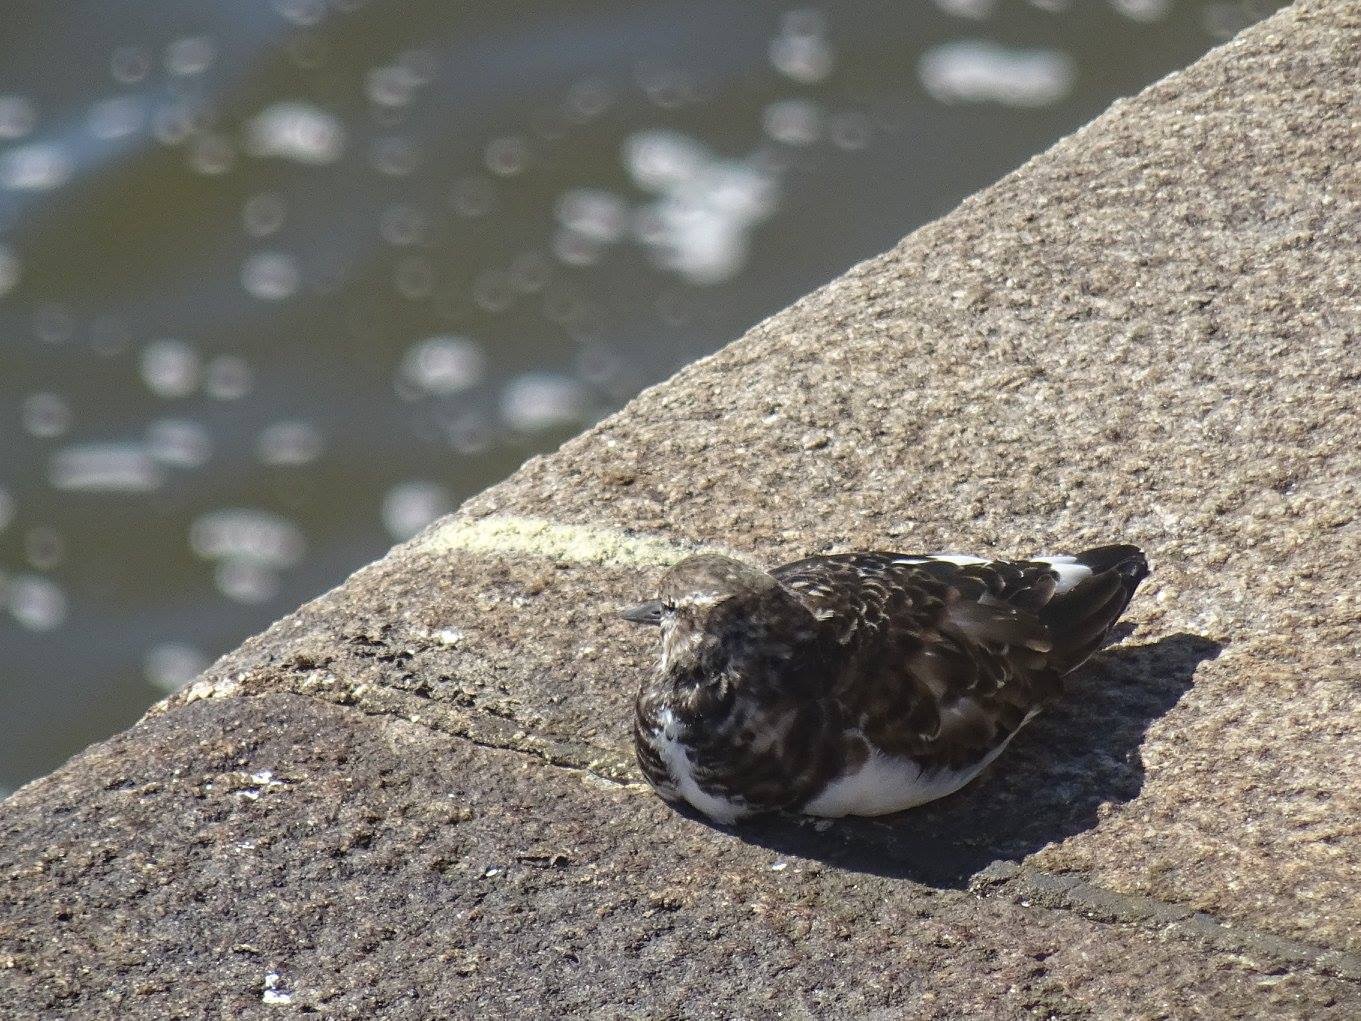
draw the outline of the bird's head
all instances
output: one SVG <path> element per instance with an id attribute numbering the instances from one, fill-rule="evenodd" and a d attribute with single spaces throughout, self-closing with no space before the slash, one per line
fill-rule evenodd
<path id="1" fill-rule="evenodd" d="M 634 623 L 657 626 L 662 629 L 662 670 L 708 673 L 719 673 L 753 654 L 779 654 L 808 632 L 812 616 L 785 586 L 766 571 L 726 556 L 703 553 L 683 560 L 671 567 L 659 581 L 657 598 L 622 611 L 622 618 Z"/>

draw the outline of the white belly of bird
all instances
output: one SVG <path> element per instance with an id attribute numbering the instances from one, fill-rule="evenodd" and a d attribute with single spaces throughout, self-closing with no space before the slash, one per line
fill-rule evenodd
<path id="1" fill-rule="evenodd" d="M 856 770 L 833 781 L 801 809 L 804 814 L 836 818 L 849 815 L 866 816 L 884 815 L 922 805 L 956 792 L 978 776 L 1006 747 L 1015 731 L 976 763 L 961 769 L 939 769 L 927 772 L 913 760 L 872 750 L 866 761 Z M 1021 723 L 1021 727 L 1037 713 L 1033 710 Z"/>
<path id="2" fill-rule="evenodd" d="M 833 818 L 850 815 L 875 816 L 893 813 L 924 804 L 956 792 L 975 778 L 1005 749 L 1017 732 L 1013 732 L 975 764 L 958 770 L 943 769 L 927 772 L 911 759 L 886 755 L 875 749 L 857 770 L 830 782 L 824 790 L 800 809 L 803 814 Z M 731 824 L 752 813 L 744 802 L 708 793 L 696 781 L 686 745 L 681 737 L 679 724 L 669 710 L 660 715 L 660 728 L 654 735 L 654 746 L 665 764 L 678 794 L 694 807 L 719 824 Z M 1022 722 L 1023 727 L 1039 710 L 1032 710 Z"/>
<path id="3" fill-rule="evenodd" d="M 829 783 L 825 789 L 802 808 L 803 813 L 822 817 L 875 816 L 887 814 L 918 806 L 953 793 L 975 778 L 996 753 L 991 753 L 981 764 L 958 770 L 942 769 L 927 773 L 914 761 L 874 751 L 858 770 Z"/>
<path id="4" fill-rule="evenodd" d="M 654 736 L 654 747 L 663 761 L 675 785 L 677 793 L 698 810 L 719 824 L 730 824 L 749 814 L 751 810 L 741 802 L 708 793 L 700 787 L 695 778 L 687 748 L 681 737 L 680 726 L 669 709 L 659 715 L 660 728 Z"/>

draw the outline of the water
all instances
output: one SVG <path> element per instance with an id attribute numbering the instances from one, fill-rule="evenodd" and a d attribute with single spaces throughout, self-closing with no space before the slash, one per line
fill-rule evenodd
<path id="1" fill-rule="evenodd" d="M 810 8 L 763 2 L 444 4 L 429 0 L 105 0 L 97 5 L 14 1 L 7 6 L 0 75 L 0 788 L 12 788 L 123 726 L 226 649 L 633 394 L 957 202 L 1106 107 L 1277 6 L 1168 0 L 895 0 Z"/>

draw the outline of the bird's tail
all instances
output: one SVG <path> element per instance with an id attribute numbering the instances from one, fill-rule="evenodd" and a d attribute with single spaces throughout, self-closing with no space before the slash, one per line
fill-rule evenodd
<path id="1" fill-rule="evenodd" d="M 1062 588 L 1040 611 L 1041 619 L 1048 629 L 1054 643 L 1051 661 L 1060 673 L 1066 673 L 1081 665 L 1100 647 L 1132 598 L 1139 584 L 1150 573 L 1146 558 L 1140 549 L 1131 545 L 1108 545 L 1087 550 L 1070 558 L 1052 558 L 1065 563 L 1055 565 L 1061 574 L 1077 579 L 1070 587 Z"/>

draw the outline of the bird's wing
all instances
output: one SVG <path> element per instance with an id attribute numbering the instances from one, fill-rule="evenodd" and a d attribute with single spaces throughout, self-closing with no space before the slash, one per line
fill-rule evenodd
<path id="1" fill-rule="evenodd" d="M 976 760 L 1021 725 L 1033 710 L 1060 693 L 1059 672 L 1051 661 L 1053 638 L 1041 616 L 1060 585 L 1056 570 L 1045 564 L 990 562 L 884 553 L 856 553 L 805 559 L 776 569 L 772 574 L 799 597 L 823 624 L 827 642 L 838 647 L 826 659 L 839 665 L 828 681 L 827 697 L 838 703 L 847 726 L 857 729 L 884 751 L 939 759 L 943 765 L 962 765 Z"/>

